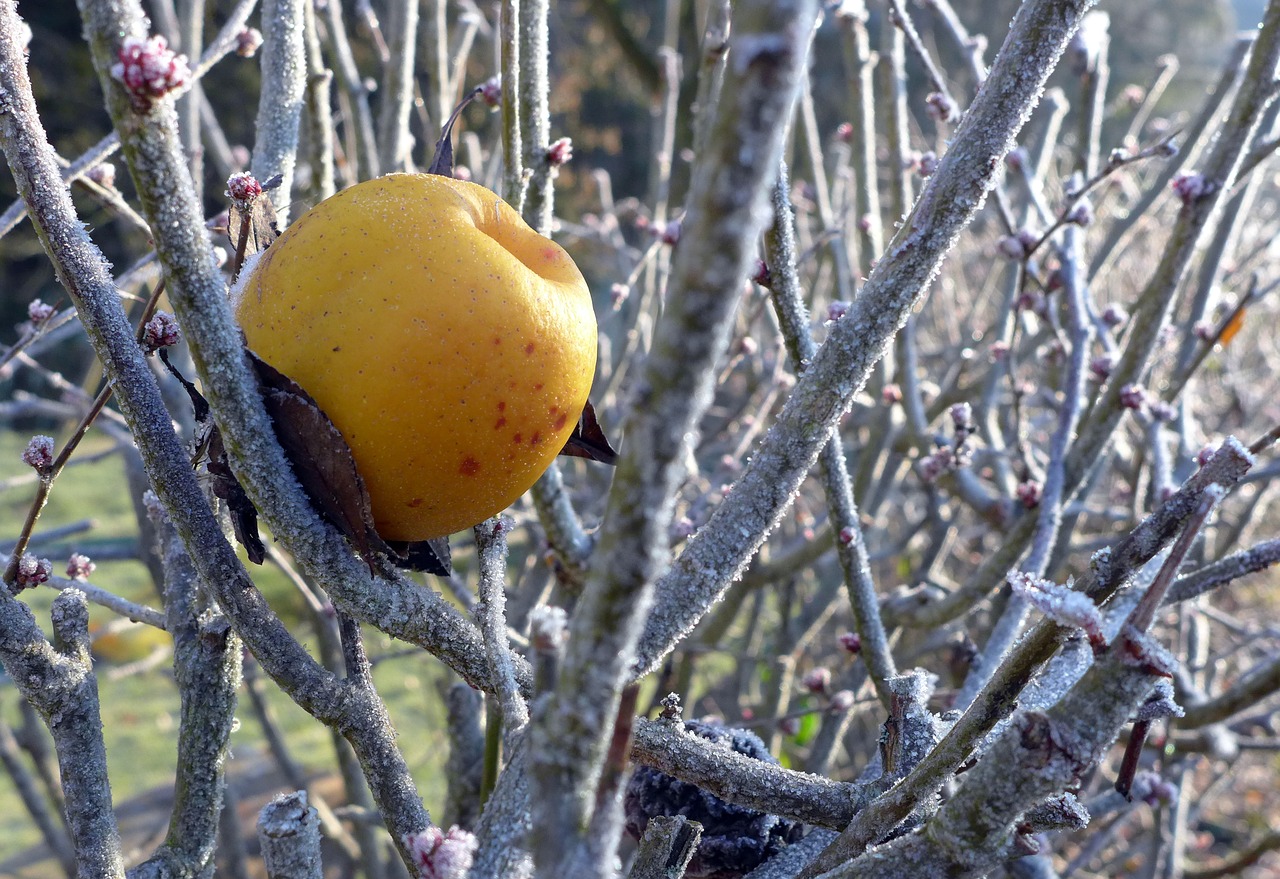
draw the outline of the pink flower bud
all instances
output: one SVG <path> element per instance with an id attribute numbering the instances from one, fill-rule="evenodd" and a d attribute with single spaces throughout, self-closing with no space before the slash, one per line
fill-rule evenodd
<path id="1" fill-rule="evenodd" d="M 1086 198 L 1078 202 L 1075 206 L 1068 214 L 1066 219 L 1068 223 L 1071 223 L 1081 227 L 1088 227 L 1094 222 L 1095 216 L 1093 207 L 1091 201 Z"/>
<path id="2" fill-rule="evenodd" d="M 1135 410 L 1140 410 L 1145 406 L 1147 395 L 1146 389 L 1142 386 L 1137 384 L 1131 383 L 1123 386 L 1120 391 L 1120 398 L 1121 405 L 1125 408 Z"/>
<path id="3" fill-rule="evenodd" d="M 257 28 L 248 27 L 241 30 L 236 37 L 236 54 L 245 58 L 252 58 L 263 44 L 263 36 Z"/>
<path id="4" fill-rule="evenodd" d="M 32 588 L 48 581 L 52 573 L 52 564 L 47 558 L 38 558 L 30 554 L 24 554 L 19 561 L 14 587 L 15 591 Z"/>
<path id="5" fill-rule="evenodd" d="M 827 322 L 833 323 L 843 318 L 850 308 L 852 303 L 837 300 L 828 305 L 827 316 Z"/>
<path id="6" fill-rule="evenodd" d="M 660 232 L 659 237 L 663 244 L 670 246 L 675 246 L 678 242 L 680 237 L 682 226 L 682 219 L 675 219 L 668 222 Z"/>
<path id="7" fill-rule="evenodd" d="M 1215 446 L 1205 444 L 1197 454 L 1195 458 L 1196 463 L 1202 467 L 1208 464 L 1214 457 L 1217 450 Z"/>
<path id="8" fill-rule="evenodd" d="M 90 180 L 105 188 L 111 189 L 115 187 L 116 171 L 114 164 L 110 162 L 103 162 L 89 169 L 86 175 Z"/>
<path id="9" fill-rule="evenodd" d="M 1215 187 L 1206 177 L 1198 173 L 1180 173 L 1172 180 L 1171 187 L 1185 205 L 1189 206 L 1212 193 Z"/>
<path id="10" fill-rule="evenodd" d="M 1101 316 L 1103 323 L 1112 328 L 1118 328 L 1124 325 L 1129 320 L 1129 314 L 1123 306 L 1113 303 L 1106 308 Z"/>
<path id="11" fill-rule="evenodd" d="M 848 143 L 852 139 L 853 133 L 853 128 L 850 122 L 843 122 L 838 125 L 835 135 L 837 140 L 844 143 Z"/>
<path id="12" fill-rule="evenodd" d="M 146 109 L 155 100 L 176 89 L 183 87 L 190 81 L 191 73 L 185 55 L 176 54 L 168 48 L 167 41 L 163 36 L 157 35 L 146 39 L 126 37 L 118 52 L 118 62 L 111 67 L 112 77 L 122 83 L 137 108 Z"/>
<path id="13" fill-rule="evenodd" d="M 831 697 L 827 707 L 828 714 L 842 714 L 850 710 L 853 706 L 855 699 L 853 691 L 846 689 L 835 692 Z"/>
<path id="14" fill-rule="evenodd" d="M 762 287 L 768 288 L 771 287 L 772 279 L 770 271 L 764 260 L 756 258 L 751 271 L 750 280 Z"/>
<path id="15" fill-rule="evenodd" d="M 917 465 L 921 477 L 927 484 L 935 481 L 944 473 L 954 468 L 954 461 L 950 449 L 942 448 L 931 454 L 921 458 Z"/>
<path id="16" fill-rule="evenodd" d="M 903 398 L 903 393 L 899 385 L 895 383 L 889 383 L 884 386 L 881 394 L 882 402 L 888 405 L 893 405 L 901 402 Z"/>
<path id="17" fill-rule="evenodd" d="M 157 311 L 144 327 L 142 344 L 146 353 L 152 353 L 158 349 L 172 346 L 178 343 L 181 338 L 180 329 L 174 316 L 164 311 Z"/>
<path id="18" fill-rule="evenodd" d="M 1026 289 L 1019 293 L 1015 303 L 1016 309 L 1044 316 L 1047 312 L 1047 302 L 1044 293 L 1039 289 Z"/>
<path id="19" fill-rule="evenodd" d="M 28 443 L 21 456 L 21 461 L 42 474 L 52 466 L 54 458 L 54 438 L 44 435 L 35 435 Z"/>
<path id="20" fill-rule="evenodd" d="M 44 302 L 40 299 L 34 299 L 29 303 L 27 311 L 28 317 L 32 324 L 37 327 L 52 318 L 56 312 L 55 307 Z"/>
<path id="21" fill-rule="evenodd" d="M 1113 356 L 1109 354 L 1104 354 L 1092 359 L 1089 365 L 1089 369 L 1092 376 L 1099 383 L 1105 382 L 1110 377 L 1115 365 L 1115 361 Z"/>
<path id="22" fill-rule="evenodd" d="M 955 121 L 959 116 L 958 108 L 950 97 L 940 92 L 932 92 L 926 98 L 926 111 L 929 116 L 936 121 L 949 122 Z"/>
<path id="23" fill-rule="evenodd" d="M 918 170 L 921 176 L 926 178 L 932 176 L 936 171 L 939 163 L 939 159 L 934 151 L 927 151 L 920 155 L 918 163 Z"/>
<path id="24" fill-rule="evenodd" d="M 1042 486 L 1037 480 L 1026 480 L 1017 484 L 1016 491 L 1016 495 L 1019 502 L 1027 509 L 1035 509 L 1040 503 L 1042 495 Z"/>
<path id="25" fill-rule="evenodd" d="M 557 168 L 569 162 L 572 158 L 573 153 L 572 142 L 569 137 L 562 137 L 551 143 L 546 150 L 546 160 L 553 168 Z"/>
<path id="26" fill-rule="evenodd" d="M 841 647 L 847 652 L 854 655 L 860 653 L 862 645 L 860 637 L 857 633 L 851 632 L 845 632 L 838 636 L 838 641 Z"/>
<path id="27" fill-rule="evenodd" d="M 1025 246 L 1018 236 L 1008 235 L 1000 238 L 997 244 L 997 249 L 1002 256 L 1012 261 L 1016 261 L 1024 259 L 1027 255 Z"/>
<path id="28" fill-rule="evenodd" d="M 433 825 L 416 834 L 407 835 L 402 839 L 418 871 L 419 879 L 465 879 L 473 866 L 474 856 L 478 846 L 477 838 L 468 831 L 461 829 L 455 825 L 446 833 Z"/>
<path id="29" fill-rule="evenodd" d="M 803 688 L 809 692 L 819 694 L 825 693 L 830 687 L 832 676 L 829 668 L 819 666 L 805 674 L 801 682 Z"/>
<path id="30" fill-rule="evenodd" d="M 73 553 L 68 560 L 66 571 L 66 575 L 69 579 L 78 580 L 86 580 L 96 569 L 96 564 L 86 555 L 78 553 Z"/>
<path id="31" fill-rule="evenodd" d="M 796 735 L 800 732 L 801 726 L 799 718 L 791 717 L 783 717 L 778 722 L 778 728 L 781 733 L 786 736 L 792 736 Z"/>
<path id="32" fill-rule="evenodd" d="M 228 177 L 226 194 L 233 202 L 237 209 L 244 210 L 251 206 L 256 199 L 262 195 L 263 189 L 261 184 L 250 172 L 237 172 Z"/>
<path id="33" fill-rule="evenodd" d="M 501 104 L 502 92 L 501 78 L 497 75 L 487 80 L 479 86 L 481 100 L 490 108 L 496 108 Z"/>

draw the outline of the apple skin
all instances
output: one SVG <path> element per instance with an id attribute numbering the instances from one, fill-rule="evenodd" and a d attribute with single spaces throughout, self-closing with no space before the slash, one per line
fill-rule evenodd
<path id="1" fill-rule="evenodd" d="M 595 368 L 597 331 L 588 285 L 561 246 L 535 232 L 496 194 L 478 185 L 437 175 L 392 174 L 345 189 L 304 214 L 268 248 L 239 289 L 235 310 L 250 350 L 305 388 L 343 435 L 369 492 L 377 532 L 386 540 L 418 541 L 453 534 L 504 510 L 533 484 L 562 449 L 586 403 Z"/>

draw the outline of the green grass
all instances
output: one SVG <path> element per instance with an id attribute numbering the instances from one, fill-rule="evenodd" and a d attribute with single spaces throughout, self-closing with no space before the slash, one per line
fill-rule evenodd
<path id="1" fill-rule="evenodd" d="M 180 702 L 168 661 L 147 672 L 111 681 L 108 663 L 98 660 L 99 684 L 112 793 L 118 804 L 158 786 L 172 783 Z M 437 660 L 423 654 L 378 663 L 374 675 L 399 735 L 398 739 L 429 809 L 437 815 L 444 798 L 443 762 L 447 753 L 444 716 L 438 685 L 451 677 Z M 92 549 L 137 539 L 137 527 L 119 454 L 67 469 L 56 484 L 35 532 L 91 518 L 95 527 L 56 545 L 78 548 L 92 556 Z M 288 699 L 269 679 L 263 683 L 270 706 L 285 733 L 295 759 L 310 772 L 330 771 L 335 767 L 330 732 Z M 39 842 L 39 834 L 19 801 L 10 777 L 0 770 L 0 861 Z M 134 561 L 100 561 L 90 581 L 129 599 L 159 607 L 158 594 L 143 563 Z M 311 636 L 301 601 L 276 569 L 251 567 L 255 581 L 293 631 L 307 644 Z M 12 545 L 36 490 L 34 482 L 0 492 L 0 545 Z M 239 724 L 231 739 L 232 759 L 267 747 L 247 697 L 242 693 L 237 715 Z M 29 437 L 6 431 L 0 433 L 0 480 L 22 473 L 19 456 Z M 53 589 L 37 589 L 21 595 L 47 632 Z M 0 678 L 0 716 L 13 725 L 19 723 L 18 695 L 12 684 Z M 375 657 L 404 647 L 371 630 L 366 635 L 368 651 Z M 89 436 L 80 451 L 89 455 L 106 448 L 106 440 Z M 109 623 L 115 615 L 97 606 L 90 608 L 94 626 Z M 65 555 L 51 558 L 56 574 L 65 566 Z"/>

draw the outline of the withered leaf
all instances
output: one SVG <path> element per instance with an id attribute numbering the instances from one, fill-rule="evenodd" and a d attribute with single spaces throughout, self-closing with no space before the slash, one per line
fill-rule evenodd
<path id="1" fill-rule="evenodd" d="M 463 109 L 481 94 L 481 88 L 477 87 L 462 98 L 442 127 L 441 138 L 437 141 L 431 162 L 426 172 L 438 176 L 454 177 L 454 162 L 452 140 L 452 130 Z"/>
<path id="2" fill-rule="evenodd" d="M 265 559 L 265 548 L 260 537 L 256 509 L 231 469 L 228 462 L 224 443 L 217 425 L 210 423 L 205 445 L 205 452 L 208 459 L 207 468 L 211 478 L 211 486 L 215 496 L 226 502 L 235 538 L 246 550 L 247 557 L 253 564 L 262 564 Z M 208 424 L 210 411 L 207 401 L 199 391 L 168 358 L 167 348 L 159 348 L 156 353 L 168 370 L 186 391 L 192 403 L 194 418 L 200 424 Z"/>
<path id="3" fill-rule="evenodd" d="M 193 412 L 195 420 L 202 424 L 206 422 L 209 414 L 209 404 L 196 387 L 170 362 L 166 348 L 159 348 L 156 353 L 164 365 L 185 390 L 193 405 Z"/>
<path id="4" fill-rule="evenodd" d="M 301 485 L 320 514 L 344 534 L 370 566 L 371 573 L 375 571 L 374 553 L 391 553 L 390 547 L 376 533 L 368 494 L 349 447 L 337 429 L 312 398 L 294 381 L 249 351 L 250 359 L 258 376 L 265 406 L 273 422 L 277 437 Z"/>
<path id="5" fill-rule="evenodd" d="M 417 542 L 389 541 L 393 560 L 398 567 L 447 577 L 451 572 L 451 558 L 447 536 Z"/>
<path id="6" fill-rule="evenodd" d="M 256 254 L 266 249 L 280 236 L 275 208 L 268 192 L 279 187 L 283 179 L 281 175 L 277 175 L 262 184 L 263 191 L 254 201 L 247 215 L 248 229 L 244 228 L 246 217 L 241 211 L 233 208 L 228 213 L 228 236 L 233 247 L 237 247 L 242 234 L 246 235 L 246 243 L 244 255 Z"/>
<path id="7" fill-rule="evenodd" d="M 265 559 L 265 548 L 259 534 L 256 509 L 250 500 L 228 464 L 225 447 L 217 424 L 211 426 L 207 444 L 208 461 L 207 468 L 212 480 L 212 489 L 215 495 L 227 503 L 234 534 L 238 542 L 245 548 L 248 559 L 255 564 L 262 564 Z"/>
<path id="8" fill-rule="evenodd" d="M 584 406 L 582 417 L 558 455 L 585 458 L 609 465 L 616 465 L 617 454 L 610 444 L 598 422 L 594 408 L 589 400 Z"/>

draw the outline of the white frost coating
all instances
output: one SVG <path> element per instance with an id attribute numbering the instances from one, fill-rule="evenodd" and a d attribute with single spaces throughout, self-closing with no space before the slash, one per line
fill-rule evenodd
<path id="1" fill-rule="evenodd" d="M 256 126 L 257 138 L 254 146 L 252 170 L 258 180 L 266 181 L 279 174 L 283 177 L 279 190 L 277 214 L 282 227 L 287 225 L 292 181 L 297 158 L 300 120 L 305 96 L 306 72 L 303 41 L 303 4 L 298 0 L 263 0 L 264 48 L 259 54 L 262 66 L 262 86 Z"/>
<path id="2" fill-rule="evenodd" d="M 238 310 L 241 301 L 257 263 L 263 256 L 264 251 L 258 253 L 246 254 L 239 273 L 229 292 L 229 300 L 232 311 Z"/>
<path id="3" fill-rule="evenodd" d="M 1024 598 L 1055 622 L 1083 630 L 1093 640 L 1102 636 L 1103 620 L 1099 607 L 1084 593 L 1073 589 L 1070 581 L 1065 585 L 1059 585 L 1049 580 L 1035 578 L 1022 572 L 1011 572 L 1007 579 L 1014 593 Z"/>
<path id="4" fill-rule="evenodd" d="M 1223 442 L 1222 449 L 1230 449 L 1234 454 L 1239 456 L 1246 461 L 1250 470 L 1256 462 L 1255 456 L 1234 436 L 1228 436 Z"/>

